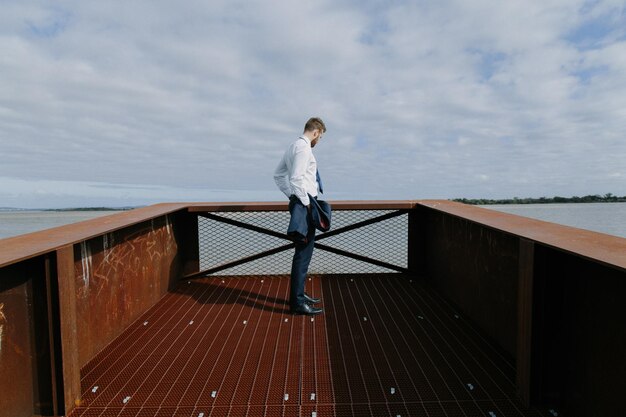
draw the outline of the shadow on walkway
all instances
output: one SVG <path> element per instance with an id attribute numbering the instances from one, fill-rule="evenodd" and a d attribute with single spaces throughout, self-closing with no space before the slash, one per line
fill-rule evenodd
<path id="1" fill-rule="evenodd" d="M 224 283 L 216 283 L 214 278 L 206 278 L 191 281 L 195 288 L 201 287 L 190 295 L 198 302 L 204 304 L 240 304 L 249 307 L 265 311 L 276 313 L 289 313 L 288 299 L 274 297 L 258 292 L 249 291 L 241 288 L 236 288 L 232 287 L 228 284 L 228 280 L 234 278 L 224 278 Z M 183 294 L 189 292 L 186 288 L 188 284 L 185 282 L 180 284 L 175 292 Z"/>

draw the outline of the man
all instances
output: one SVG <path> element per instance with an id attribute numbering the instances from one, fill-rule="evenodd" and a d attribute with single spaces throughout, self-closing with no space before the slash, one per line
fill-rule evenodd
<path id="1" fill-rule="evenodd" d="M 279 188 L 289 199 L 289 212 L 294 213 L 295 206 L 300 204 L 307 208 L 306 223 L 306 235 L 300 241 L 296 241 L 296 246 L 292 264 L 290 284 L 290 310 L 292 314 L 316 315 L 322 313 L 323 309 L 312 306 L 322 300 L 311 297 L 304 292 L 305 279 L 312 256 L 314 247 L 315 231 L 311 213 L 311 198 L 317 198 L 318 192 L 322 191 L 317 170 L 317 163 L 312 151 L 327 130 L 321 118 L 312 117 L 306 122 L 303 134 L 289 146 L 277 167 L 274 176 L 275 181 Z"/>

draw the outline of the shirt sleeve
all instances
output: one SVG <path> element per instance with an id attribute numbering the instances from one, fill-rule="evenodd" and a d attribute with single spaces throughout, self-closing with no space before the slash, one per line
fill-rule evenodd
<path id="1" fill-rule="evenodd" d="M 302 141 L 302 144 L 298 144 L 295 149 L 295 153 L 293 157 L 293 162 L 289 178 L 289 182 L 294 195 L 301 201 L 303 205 L 308 206 L 310 202 L 305 185 L 305 177 L 307 168 L 311 154 L 310 146 L 306 142 Z"/>
<path id="2" fill-rule="evenodd" d="M 285 158 L 283 157 L 277 167 L 274 174 L 274 180 L 279 189 L 289 198 L 293 193 L 291 189 L 291 186 L 289 182 L 289 173 L 288 168 L 285 161 Z"/>

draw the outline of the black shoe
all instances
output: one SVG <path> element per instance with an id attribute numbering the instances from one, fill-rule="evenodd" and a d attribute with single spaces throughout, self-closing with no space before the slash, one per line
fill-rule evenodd
<path id="1" fill-rule="evenodd" d="M 295 308 L 291 308 L 291 314 L 300 315 L 306 315 L 310 316 L 319 314 L 323 312 L 324 311 L 320 308 L 313 307 L 305 303 L 303 303 L 303 304 Z"/>
<path id="2" fill-rule="evenodd" d="M 321 299 L 319 298 L 314 298 L 305 293 L 304 294 L 304 298 L 307 303 L 312 304 L 317 304 L 321 302 Z"/>

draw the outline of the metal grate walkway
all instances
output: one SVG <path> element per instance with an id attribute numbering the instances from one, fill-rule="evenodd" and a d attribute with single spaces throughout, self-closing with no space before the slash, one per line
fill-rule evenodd
<path id="1" fill-rule="evenodd" d="M 178 289 L 165 297 L 81 370 L 83 401 L 71 417 L 156 416 L 212 417 L 217 416 L 431 416 L 485 416 L 490 417 L 551 415 L 526 409 L 515 399 L 514 368 L 461 317 L 435 294 L 408 276 L 382 275 L 315 276 L 307 282 L 307 292 L 323 298 L 324 314 L 313 318 L 287 314 L 289 277 L 215 277 L 181 283 Z"/>

